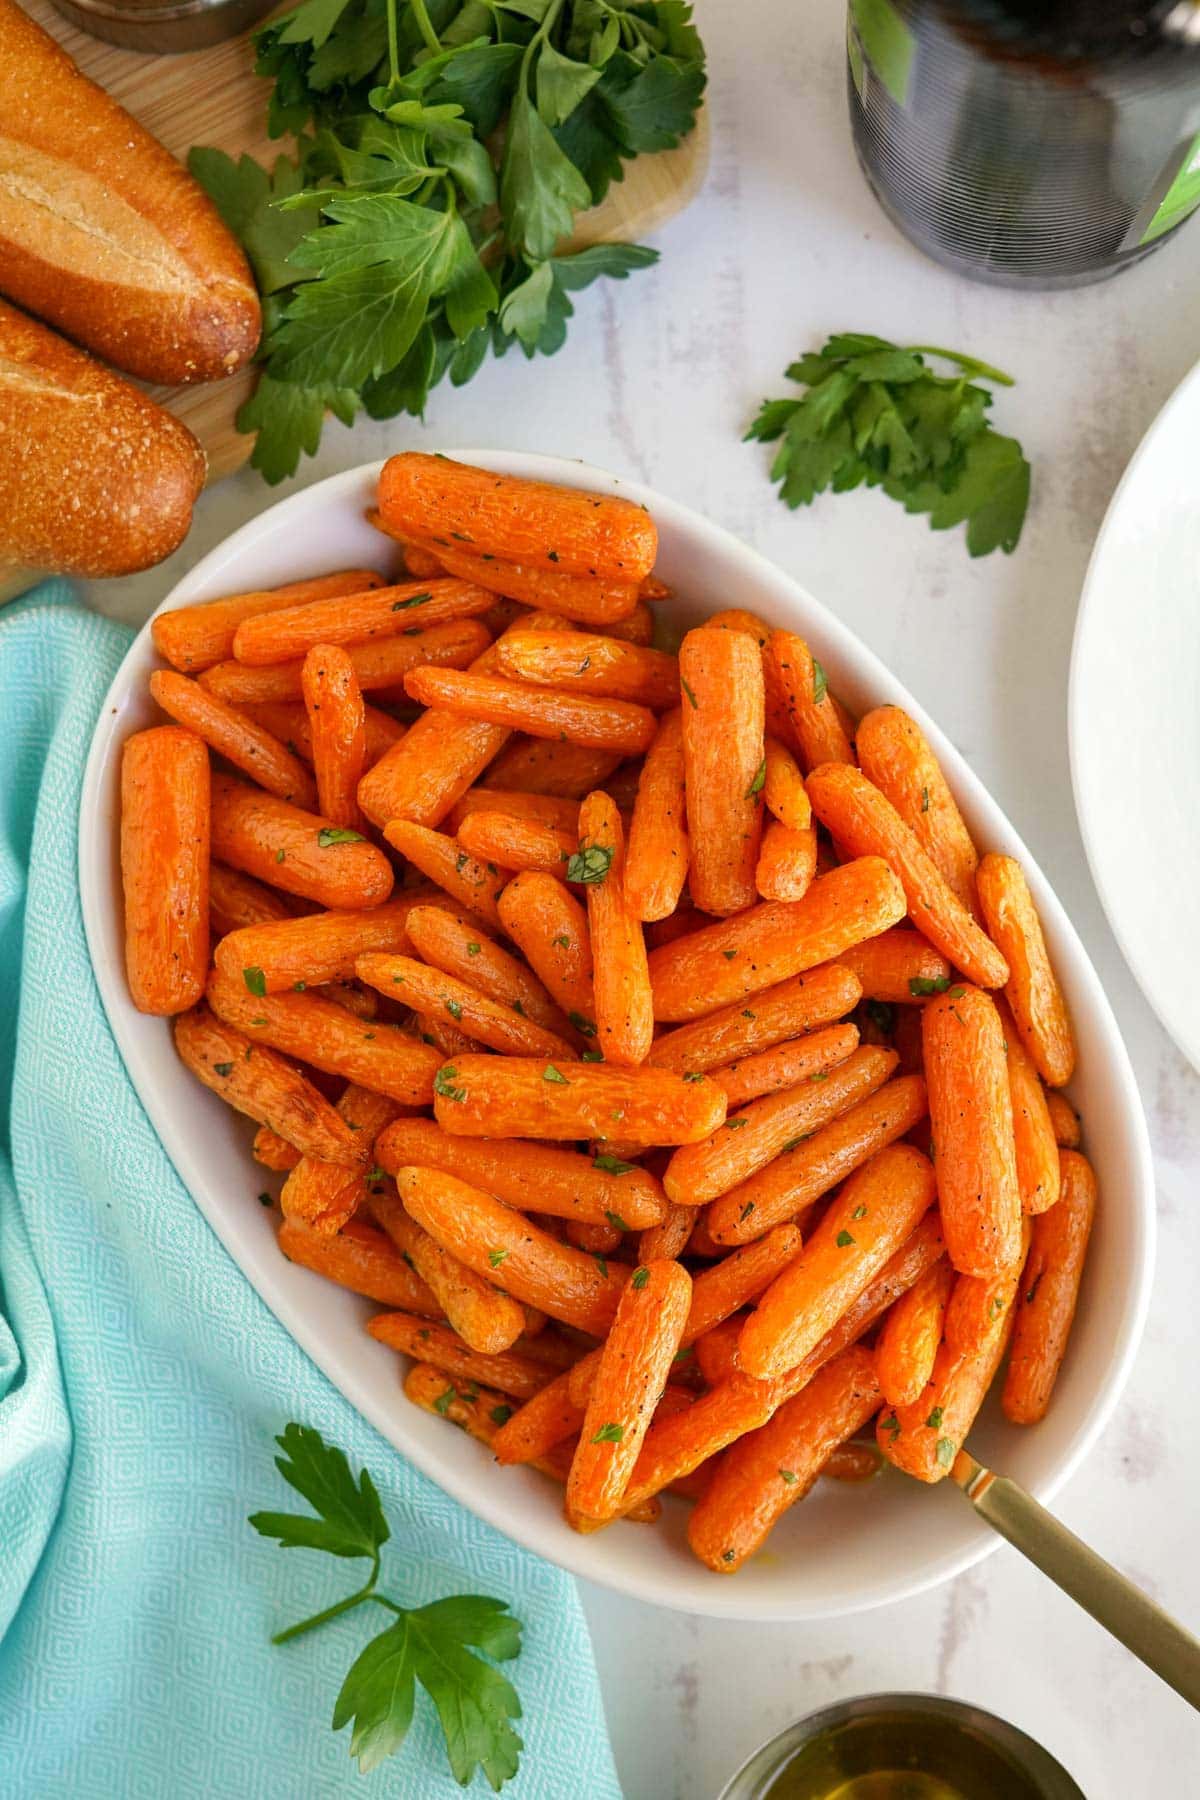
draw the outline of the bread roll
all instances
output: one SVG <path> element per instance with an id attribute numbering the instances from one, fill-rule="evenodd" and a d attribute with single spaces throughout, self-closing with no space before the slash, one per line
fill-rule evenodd
<path id="1" fill-rule="evenodd" d="M 198 442 L 183 425 L 130 384 L 36 322 L 0 300 L 0 564 L 92 577 L 128 574 L 156 563 L 177 547 L 189 528 L 193 503 L 203 484 L 206 458 Z"/>
<path id="2" fill-rule="evenodd" d="M 86 78 L 54 40 L 9 0 L 0 0 L 0 292 L 131 375 L 167 385 L 216 379 L 246 363 L 257 346 L 262 319 L 253 281 L 242 251 L 201 189 L 179 163 L 101 88 Z"/>

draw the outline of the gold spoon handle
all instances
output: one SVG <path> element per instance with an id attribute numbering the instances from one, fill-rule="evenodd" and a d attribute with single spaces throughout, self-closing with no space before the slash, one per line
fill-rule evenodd
<path id="1" fill-rule="evenodd" d="M 951 1476 L 981 1516 L 1136 1656 L 1196 1708 L 1200 1710 L 1200 1642 L 1062 1524 L 1012 1479 L 992 1473 L 965 1451 L 957 1453 Z"/>

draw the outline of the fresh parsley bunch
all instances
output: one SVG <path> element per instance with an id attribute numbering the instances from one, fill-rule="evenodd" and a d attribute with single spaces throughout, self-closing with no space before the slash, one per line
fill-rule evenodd
<path id="1" fill-rule="evenodd" d="M 655 261 L 657 252 L 635 245 L 603 244 L 569 255 L 555 254 L 580 211 L 598 202 L 632 156 L 673 147 L 692 127 L 705 83 L 705 55 L 686 0 L 307 0 L 256 34 L 257 72 L 273 81 L 268 130 L 298 135 L 298 157 L 278 159 L 272 171 L 211 149 L 193 149 L 188 163 L 248 252 L 265 303 L 261 385 L 237 416 L 239 429 L 259 433 L 252 461 L 273 482 L 296 470 L 301 451 L 315 451 L 326 409 L 348 424 L 361 407 L 374 419 L 422 412 L 430 389 L 447 374 L 455 386 L 470 380 L 486 357 L 519 346 L 527 357 L 560 349 L 573 309 L 570 294 L 602 276 L 621 279 Z"/>
<path id="2" fill-rule="evenodd" d="M 439 1716 L 452 1773 L 464 1787 L 480 1768 L 495 1792 L 517 1772 L 522 1741 L 509 1722 L 522 1714 L 513 1684 L 474 1651 L 499 1662 L 519 1655 L 521 1628 L 502 1601 L 479 1595 L 457 1595 L 409 1610 L 377 1591 L 381 1549 L 391 1536 L 373 1480 L 364 1468 L 355 1480 L 342 1450 L 325 1444 L 317 1430 L 291 1422 L 276 1441 L 284 1454 L 275 1460 L 282 1477 L 313 1507 L 313 1514 L 261 1512 L 250 1515 L 249 1524 L 282 1546 L 321 1550 L 335 1557 L 370 1560 L 370 1575 L 359 1589 L 310 1618 L 277 1633 L 271 1642 L 283 1644 L 368 1602 L 382 1607 L 394 1616 L 392 1622 L 363 1648 L 348 1672 L 336 1700 L 332 1721 L 334 1731 L 353 1721 L 350 1749 L 364 1774 L 401 1748 L 414 1715 L 416 1683 L 427 1691 Z"/>
<path id="3" fill-rule="evenodd" d="M 806 354 L 786 370 L 787 378 L 808 387 L 802 398 L 764 401 L 746 439 L 779 443 L 770 478 L 781 483 L 780 497 L 794 509 L 828 489 L 838 494 L 862 485 L 878 486 L 912 513 L 926 513 L 935 531 L 966 523 L 968 553 L 978 557 L 998 548 L 1011 553 L 1019 540 L 1029 497 L 1031 469 L 1016 439 L 996 433 L 986 418 L 993 396 L 978 380 L 1009 386 L 1013 378 L 966 355 L 927 346 L 904 348 L 869 334 L 848 333 L 831 336 L 818 354 Z M 958 366 L 958 373 L 943 377 L 930 372 L 925 357 L 933 355 Z"/>

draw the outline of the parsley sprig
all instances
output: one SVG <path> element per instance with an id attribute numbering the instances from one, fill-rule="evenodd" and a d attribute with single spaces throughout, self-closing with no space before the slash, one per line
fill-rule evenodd
<path id="1" fill-rule="evenodd" d="M 986 419 L 993 395 L 979 381 L 1010 386 L 1013 378 L 966 355 L 930 346 L 902 347 L 870 334 L 849 333 L 831 336 L 818 354 L 807 354 L 787 368 L 787 378 L 808 388 L 802 398 L 765 400 L 746 439 L 780 443 L 769 473 L 790 508 L 810 504 L 818 493 L 876 485 L 912 513 L 927 513 L 931 529 L 942 530 L 965 524 L 969 555 L 982 556 L 998 548 L 1011 553 L 1019 540 L 1030 492 L 1030 467 L 1017 440 L 997 433 Z M 934 356 L 957 366 L 955 375 L 937 375 L 930 371 L 925 358 Z"/>
<path id="2" fill-rule="evenodd" d="M 296 134 L 296 156 L 278 158 L 272 171 L 206 147 L 192 150 L 189 165 L 247 251 L 264 298 L 263 378 L 238 416 L 239 430 L 258 433 L 252 460 L 270 482 L 280 480 L 316 449 L 327 409 L 348 424 L 360 409 L 377 419 L 423 412 L 429 392 L 443 378 L 462 386 L 491 353 L 553 354 L 564 343 L 574 293 L 600 277 L 622 279 L 657 260 L 655 250 L 610 243 L 560 255 L 577 213 L 600 201 L 629 158 L 675 146 L 692 128 L 705 84 L 705 53 L 685 0 L 304 0 L 296 9 L 256 32 L 257 73 L 272 83 L 267 122 L 272 137 Z"/>
<path id="3" fill-rule="evenodd" d="M 258 1512 L 248 1522 L 263 1536 L 276 1539 L 280 1546 L 321 1550 L 335 1557 L 370 1560 L 370 1573 L 361 1588 L 312 1616 L 274 1635 L 271 1642 L 282 1645 L 370 1601 L 394 1615 L 394 1621 L 365 1646 L 350 1668 L 335 1702 L 332 1725 L 336 1732 L 352 1721 L 350 1751 L 364 1774 L 401 1749 L 413 1717 L 417 1682 L 428 1692 L 440 1720 L 452 1773 L 464 1787 L 480 1768 L 495 1792 L 517 1772 L 522 1741 L 509 1722 L 522 1714 L 514 1686 L 486 1660 L 509 1661 L 520 1652 L 520 1622 L 509 1616 L 506 1603 L 486 1596 L 459 1594 L 410 1610 L 377 1590 L 382 1548 L 391 1535 L 376 1488 L 366 1468 L 355 1477 L 342 1450 L 326 1444 L 317 1429 L 292 1422 L 276 1441 L 283 1453 L 275 1462 L 285 1481 L 313 1507 L 313 1513 Z"/>

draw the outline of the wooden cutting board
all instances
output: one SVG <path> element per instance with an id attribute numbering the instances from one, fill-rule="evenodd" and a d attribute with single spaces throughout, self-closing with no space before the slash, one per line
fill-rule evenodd
<path id="1" fill-rule="evenodd" d="M 254 75 L 249 33 L 208 49 L 172 56 L 146 54 L 116 47 L 79 31 L 46 0 L 20 0 L 26 11 L 63 45 L 86 75 L 104 87 L 181 161 L 195 144 L 219 148 L 234 156 L 247 153 L 266 164 L 293 149 L 291 139 L 269 140 L 264 123 L 270 85 Z M 702 110 L 696 129 L 677 150 L 636 158 L 602 204 L 580 218 L 573 246 L 623 239 L 637 241 L 689 202 L 703 182 L 708 160 L 708 114 Z M 234 471 L 247 459 L 253 439 L 235 431 L 234 416 L 254 384 L 254 370 L 245 370 L 229 379 L 192 388 L 148 390 L 189 426 L 207 450 L 210 482 Z"/>

